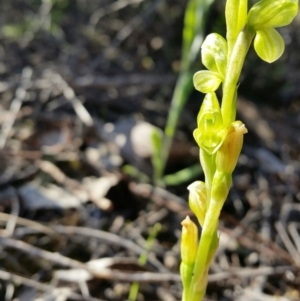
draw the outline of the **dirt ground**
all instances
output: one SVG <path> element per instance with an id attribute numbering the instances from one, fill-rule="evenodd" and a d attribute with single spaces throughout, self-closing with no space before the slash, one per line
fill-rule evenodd
<path id="1" fill-rule="evenodd" d="M 167 185 L 158 188 L 153 185 L 151 159 L 153 152 L 151 134 L 154 127 L 164 128 L 180 64 L 182 25 L 187 0 L 0 0 L 0 296 L 0 300 L 10 301 L 45 300 L 67 300 L 106 301 L 129 300 L 149 301 L 154 300 L 170 301 L 181 300 L 182 289 L 179 274 L 181 221 L 187 215 L 193 216 L 187 205 L 187 184 L 204 177 L 198 166 L 198 149 L 192 136 L 203 95 L 193 92 L 182 114 L 165 172 Z M 244 122 L 248 129 L 243 150 L 233 178 L 233 186 L 222 213 L 220 223 L 220 246 L 210 271 L 206 300 L 231 301 L 300 301 L 300 90 L 300 20 L 299 15 L 293 24 L 281 31 L 287 44 L 285 53 L 279 61 L 271 65 L 262 62 L 250 51 L 241 80 L 238 103 L 238 118 Z M 217 0 L 210 10 L 206 32 L 224 32 L 223 4 Z M 178 177 L 178 172 L 190 167 L 195 172 L 187 179 Z"/>

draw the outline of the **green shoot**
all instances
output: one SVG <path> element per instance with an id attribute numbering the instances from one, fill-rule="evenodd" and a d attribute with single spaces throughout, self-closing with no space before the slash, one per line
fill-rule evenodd
<path id="1" fill-rule="evenodd" d="M 192 81 L 191 81 L 194 70 L 194 66 L 197 61 L 199 50 L 204 38 L 204 33 L 208 10 L 214 0 L 189 0 L 186 10 L 184 20 L 182 52 L 180 73 L 178 77 L 173 95 L 165 128 L 163 140 L 161 143 L 162 147 L 160 150 L 161 154 L 159 159 L 153 167 L 158 169 L 153 173 L 156 175 L 156 179 L 161 179 L 165 168 L 168 157 L 179 118 L 189 96 L 193 89 Z"/>
<path id="2" fill-rule="evenodd" d="M 146 246 L 145 251 L 144 253 L 140 255 L 138 262 L 141 266 L 145 265 L 147 261 L 147 258 L 148 254 L 152 247 L 158 234 L 161 229 L 161 224 L 159 223 L 157 223 L 151 228 L 149 236 L 146 242 Z M 128 299 L 131 301 L 135 301 L 137 298 L 138 293 L 139 289 L 139 284 L 138 282 L 134 282 L 131 286 Z"/>

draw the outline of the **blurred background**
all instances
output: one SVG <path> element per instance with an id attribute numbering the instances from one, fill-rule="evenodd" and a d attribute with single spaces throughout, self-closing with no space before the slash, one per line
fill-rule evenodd
<path id="1" fill-rule="evenodd" d="M 199 51 L 190 51 L 191 42 L 182 38 L 187 0 L 0 0 L 0 300 L 142 300 L 181 300 L 181 285 L 179 275 L 181 222 L 186 215 L 193 217 L 187 206 L 187 185 L 196 180 L 203 180 L 203 173 L 199 165 L 198 148 L 192 136 L 203 95 L 193 89 L 191 79 L 193 72 L 202 69 Z M 244 146 L 233 180 L 234 184 L 221 216 L 219 250 L 211 268 L 206 300 L 245 301 L 300 300 L 300 134 L 300 18 L 298 14 L 292 25 L 279 29 L 287 45 L 283 56 L 273 64 L 265 63 L 250 49 L 240 81 L 238 103 L 238 117 L 248 128 Z M 225 35 L 224 1 L 203 1 L 195 35 L 201 39 L 213 31 Z M 170 131 L 164 130 L 168 120 L 172 126 Z M 163 130 L 169 135 L 168 141 L 163 139 Z"/>

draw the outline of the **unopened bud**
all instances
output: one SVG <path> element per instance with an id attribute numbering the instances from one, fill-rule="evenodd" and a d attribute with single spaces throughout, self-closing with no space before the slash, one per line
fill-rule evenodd
<path id="1" fill-rule="evenodd" d="M 232 175 L 217 171 L 214 176 L 212 183 L 211 197 L 211 201 L 213 201 L 223 205 L 224 204 L 226 200 L 231 186 L 232 180 Z"/>
<path id="2" fill-rule="evenodd" d="M 203 226 L 207 207 L 206 200 L 207 199 L 206 188 L 205 183 L 201 181 L 195 181 L 194 183 L 190 184 L 187 188 L 189 191 L 189 204 L 190 208 L 194 213 L 196 216 L 198 220 L 200 225 Z"/>
<path id="3" fill-rule="evenodd" d="M 238 158 L 240 154 L 243 143 L 243 137 L 247 130 L 244 124 L 240 121 L 235 121 L 228 128 L 226 137 L 218 151 L 216 157 L 216 169 L 221 172 L 231 174 L 236 166 Z"/>
<path id="4" fill-rule="evenodd" d="M 195 262 L 198 246 L 198 229 L 194 222 L 188 216 L 181 222 L 182 228 L 181 249 L 182 264 L 183 263 L 189 265 L 194 263 Z"/>
<path id="5" fill-rule="evenodd" d="M 226 7 L 225 12 L 227 28 L 227 38 L 228 42 L 230 41 L 234 41 L 237 39 L 238 35 L 245 25 L 246 24 L 247 16 L 248 0 L 227 0 L 226 3 Z"/>

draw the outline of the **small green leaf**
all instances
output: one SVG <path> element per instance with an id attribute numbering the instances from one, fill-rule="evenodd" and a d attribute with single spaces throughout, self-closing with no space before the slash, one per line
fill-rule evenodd
<path id="1" fill-rule="evenodd" d="M 208 35 L 203 43 L 201 48 L 202 62 L 204 66 L 208 69 L 212 71 L 217 72 L 222 76 L 222 79 L 224 79 L 226 70 L 227 60 L 227 43 L 225 39 L 220 35 L 216 33 L 211 33 L 213 34 Z"/>
<path id="2" fill-rule="evenodd" d="M 251 8 L 248 15 L 248 19 L 247 24 L 255 30 L 259 30 L 268 27 L 281 27 L 290 24 L 298 12 L 298 0 L 261 0 Z"/>
<path id="3" fill-rule="evenodd" d="M 186 182 L 189 182 L 203 174 L 203 170 L 200 165 L 201 164 L 197 163 L 193 165 L 185 168 L 174 173 L 164 176 L 162 180 L 163 180 L 164 184 L 168 186 L 177 186 L 182 184 Z"/>
<path id="4" fill-rule="evenodd" d="M 124 165 L 122 169 L 123 173 L 128 176 L 138 180 L 143 183 L 150 183 L 151 181 L 150 177 L 144 173 L 140 171 L 140 170 L 133 166 L 128 164 L 129 165 Z"/>
<path id="5" fill-rule="evenodd" d="M 210 71 L 204 70 L 195 73 L 193 77 L 193 82 L 196 90 L 197 90 L 203 93 L 208 93 L 217 90 L 222 81 L 221 77 L 218 73 Z"/>
<path id="6" fill-rule="evenodd" d="M 284 51 L 285 45 L 282 37 L 281 36 L 275 29 L 271 28 L 266 28 L 268 29 L 258 30 L 257 32 L 254 41 L 254 47 L 256 52 L 261 59 L 269 63 L 271 63 L 275 61 L 281 56 Z"/>

